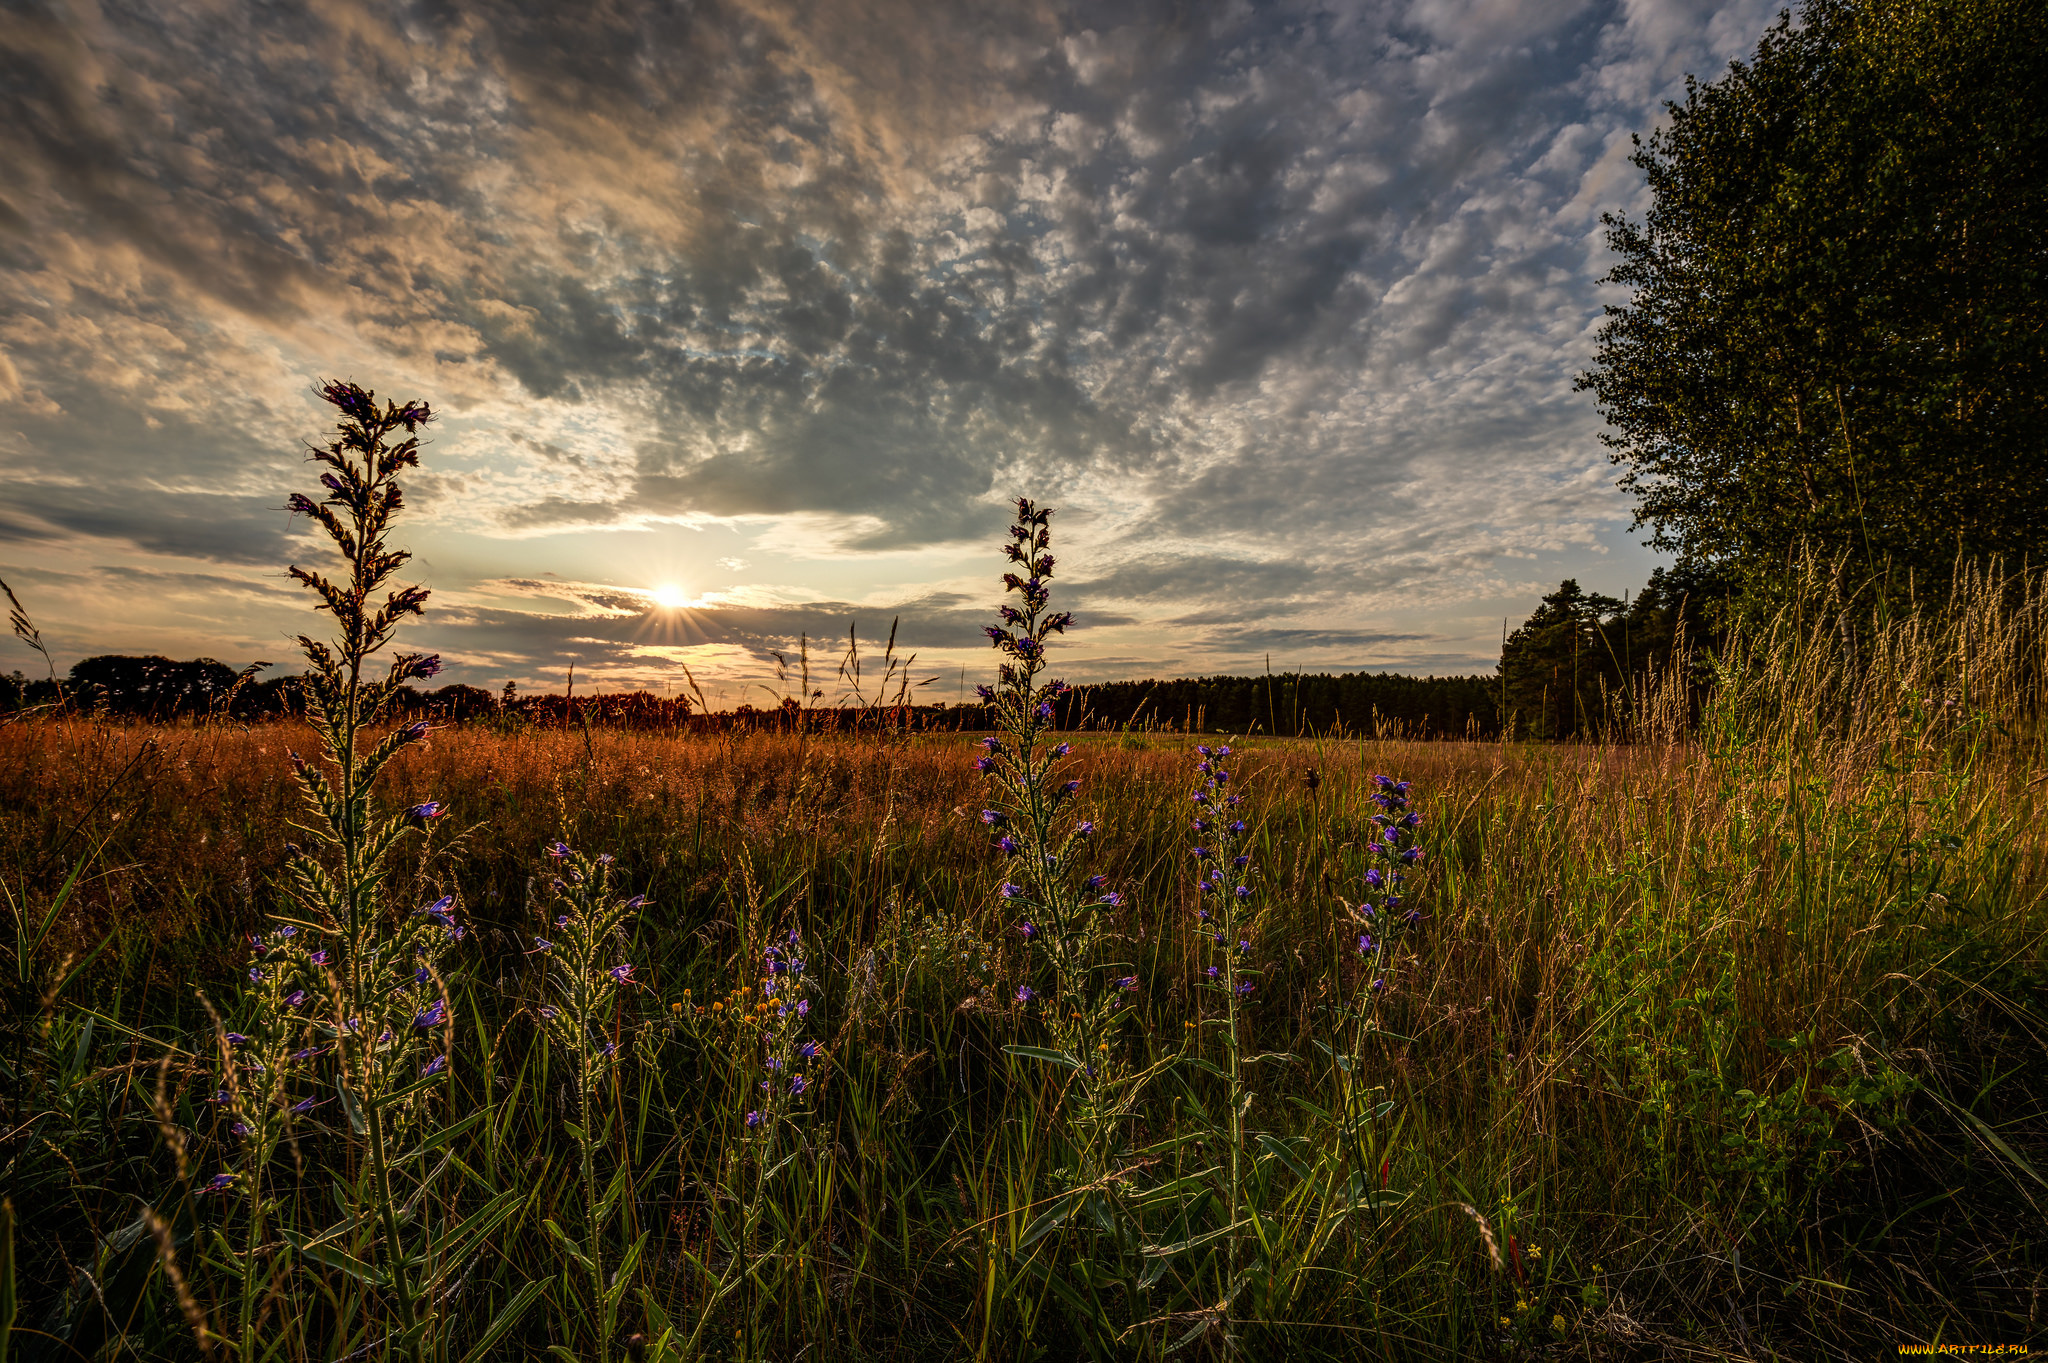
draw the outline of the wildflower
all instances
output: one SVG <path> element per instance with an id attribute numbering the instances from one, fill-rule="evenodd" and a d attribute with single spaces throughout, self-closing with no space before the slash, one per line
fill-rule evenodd
<path id="1" fill-rule="evenodd" d="M 534 950 L 537 952 L 544 952 L 551 951 L 553 944 L 546 939 L 536 936 L 534 940 L 536 944 Z"/>
<path id="2" fill-rule="evenodd" d="M 248 1042 L 250 1038 L 246 1035 L 234 1032 L 225 1033 L 225 1038 L 231 1046 L 239 1046 Z"/>
<path id="3" fill-rule="evenodd" d="M 1116 907 L 1121 905 L 1123 901 L 1120 892 L 1110 892 L 1101 896 L 1099 903 L 1104 906 L 1111 907 Z"/>
<path id="4" fill-rule="evenodd" d="M 1084 888 L 1089 891 L 1100 890 L 1106 882 L 1106 876 L 1097 874 L 1087 877 L 1084 883 Z"/>
<path id="5" fill-rule="evenodd" d="M 331 1048 L 324 1046 L 303 1048 L 293 1053 L 292 1059 L 299 1061 L 314 1058 L 324 1053 Z"/>
<path id="6" fill-rule="evenodd" d="M 441 816 L 445 811 L 445 806 L 439 801 L 429 801 L 407 808 L 404 812 L 406 817 L 414 821 L 423 823 Z"/>
<path id="7" fill-rule="evenodd" d="M 1034 924 L 1027 920 L 1019 924 L 1017 929 L 1022 937 L 1027 941 L 1036 937 L 1037 931 Z"/>
<path id="8" fill-rule="evenodd" d="M 1117 988 L 1127 992 L 1135 990 L 1138 984 L 1138 978 L 1133 976 L 1120 978 L 1114 982 Z"/>
<path id="9" fill-rule="evenodd" d="M 1218 978 L 1219 974 L 1219 966 L 1211 965 L 1206 968 L 1206 976 L 1212 980 Z"/>
<path id="10" fill-rule="evenodd" d="M 1007 822 L 1006 817 L 1001 811 L 990 809 L 985 809 L 980 812 L 980 820 L 986 825 L 993 827 L 1001 827 Z"/>
<path id="11" fill-rule="evenodd" d="M 631 963 L 623 963 L 613 967 L 606 972 L 615 983 L 622 985 L 631 983 L 631 973 L 634 967 Z"/>
<path id="12" fill-rule="evenodd" d="M 287 1006 L 294 1009 L 301 1007 L 306 1002 L 307 994 L 303 989 L 294 991 L 283 1000 Z"/>
<path id="13" fill-rule="evenodd" d="M 559 861 L 572 855 L 572 850 L 563 842 L 557 840 L 549 843 L 545 849 L 546 855 Z"/>
<path id="14" fill-rule="evenodd" d="M 750 1110 L 745 1115 L 745 1124 L 749 1129 L 759 1126 L 763 1115 L 757 1110 Z"/>
<path id="15" fill-rule="evenodd" d="M 799 1057 L 806 1060 L 815 1058 L 818 1049 L 816 1043 L 807 1041 L 800 1046 L 797 1051 Z"/>
<path id="16" fill-rule="evenodd" d="M 235 1176 L 231 1173 L 224 1172 L 216 1175 L 196 1191 L 198 1195 L 204 1195 L 222 1192 L 232 1186 Z"/>
<path id="17" fill-rule="evenodd" d="M 1070 753 L 1070 745 L 1065 742 L 1061 742 L 1054 747 L 1051 751 L 1051 756 L 1056 759 L 1065 757 Z"/>
<path id="18" fill-rule="evenodd" d="M 796 1005 L 795 1010 L 799 1017 L 807 1016 L 811 1006 L 808 999 L 800 999 Z"/>
<path id="19" fill-rule="evenodd" d="M 1006 855 L 1015 856 L 1021 851 L 1021 846 L 1011 835 L 1005 834 L 999 841 L 998 846 Z"/>
<path id="20" fill-rule="evenodd" d="M 302 1115 L 311 1111 L 318 1101 L 314 1098 L 308 1097 L 290 1106 L 291 1113 Z"/>
<path id="21" fill-rule="evenodd" d="M 1024 893 L 1022 888 L 1014 883 L 1005 881 L 999 886 L 999 894 L 1006 899 L 1016 899 L 1022 897 Z"/>
<path id="22" fill-rule="evenodd" d="M 261 983 L 265 976 L 260 966 L 252 966 L 248 972 L 248 977 L 251 983 Z"/>
<path id="23" fill-rule="evenodd" d="M 805 1091 L 806 1081 L 802 1075 L 797 1075 L 790 1080 L 790 1091 L 793 1096 L 799 1096 Z"/>
<path id="24" fill-rule="evenodd" d="M 1253 983 L 1249 981 L 1242 981 L 1236 985 L 1236 992 L 1240 997 L 1249 995 L 1255 987 Z"/>
<path id="25" fill-rule="evenodd" d="M 1233 891 L 1234 896 L 1241 901 L 1250 898 L 1252 893 L 1249 887 L 1243 884 L 1239 884 Z"/>
<path id="26" fill-rule="evenodd" d="M 1036 992 L 1028 985 L 1020 985 L 1016 991 L 1015 998 L 1017 1002 L 1027 1004 L 1036 999 Z"/>
<path id="27" fill-rule="evenodd" d="M 431 904 L 416 911 L 419 915 L 427 916 L 446 926 L 452 926 L 453 922 L 451 915 L 455 902 L 454 895 L 445 895 Z"/>
<path id="28" fill-rule="evenodd" d="M 436 1000 L 431 1006 L 417 1015 L 414 1022 L 416 1028 L 425 1029 L 441 1024 L 447 1016 L 446 1000 Z"/>
<path id="29" fill-rule="evenodd" d="M 309 963 L 318 966 L 326 966 L 330 958 L 328 950 L 323 949 L 312 952 L 308 957 Z"/>

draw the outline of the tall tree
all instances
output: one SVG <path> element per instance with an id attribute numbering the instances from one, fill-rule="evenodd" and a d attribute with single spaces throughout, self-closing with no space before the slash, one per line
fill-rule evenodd
<path id="1" fill-rule="evenodd" d="M 1612 429 L 1606 438 L 1657 546 L 1755 583 L 1769 578 L 1801 544 L 1924 581 L 1942 578 L 1958 555 L 2040 556 L 2048 535 L 2048 27 L 2035 0 L 1811 0 L 1768 32 L 1753 59 L 1710 84 L 1695 83 L 1634 156 L 1652 191 L 1647 221 L 1605 220 L 1618 263 L 1609 279 L 1634 291 L 1626 304 L 1609 308 L 1593 366 L 1578 382 L 1596 393 Z"/>

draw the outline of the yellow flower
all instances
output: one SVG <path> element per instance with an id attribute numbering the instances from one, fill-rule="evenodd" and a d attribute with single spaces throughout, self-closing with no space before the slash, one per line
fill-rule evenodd
<path id="1" fill-rule="evenodd" d="M 1553 1330 L 1561 1334 L 1568 1331 L 1568 1323 L 1561 1313 L 1554 1314 L 1551 1324 Z"/>

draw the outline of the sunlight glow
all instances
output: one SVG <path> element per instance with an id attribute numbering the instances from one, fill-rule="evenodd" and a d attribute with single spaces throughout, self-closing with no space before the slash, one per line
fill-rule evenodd
<path id="1" fill-rule="evenodd" d="M 673 584 L 663 584 L 650 589 L 647 594 L 656 607 L 664 609 L 677 609 L 687 604 L 689 597 L 681 587 Z"/>

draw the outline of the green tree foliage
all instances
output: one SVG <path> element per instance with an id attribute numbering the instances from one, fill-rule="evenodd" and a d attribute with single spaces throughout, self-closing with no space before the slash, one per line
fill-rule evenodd
<path id="1" fill-rule="evenodd" d="M 1626 305 L 1609 308 L 1593 368 L 1578 384 L 1595 392 L 1613 429 L 1606 438 L 1657 547 L 1730 570 L 1753 586 L 1776 575 L 1799 545 L 1923 582 L 1943 579 L 1959 555 L 2039 555 L 2048 525 L 2048 480 L 2042 477 L 2048 405 L 2048 27 L 2036 0 L 1812 0 L 1767 33 L 1753 60 L 1709 84 L 1695 83 L 1634 156 L 1653 198 L 1644 223 L 1608 217 L 1608 242 L 1621 259 L 1609 279 L 1633 291 Z"/>
<path id="2" fill-rule="evenodd" d="M 1338 674 L 1287 673 L 1265 676 L 1227 676 L 1111 682 L 1074 687 L 1060 703 L 1059 719 L 1062 726 L 1143 727 L 1146 723 L 1230 733 L 1263 732 L 1290 736 L 1332 730 L 1340 723 L 1351 732 L 1371 732 L 1377 723 L 1391 723 L 1416 736 L 1463 737 L 1472 731 L 1492 733 L 1496 710 L 1493 681 L 1483 676 L 1426 677 L 1357 672 Z"/>
<path id="3" fill-rule="evenodd" d="M 1592 735 L 1613 722 L 1654 676 L 1676 664 L 1685 645 L 1706 643 L 1715 606 L 1727 596 L 1727 582 L 1698 567 L 1657 568 L 1643 591 L 1627 602 L 1583 590 L 1575 579 L 1566 579 L 1504 642 L 1495 691 L 1502 721 L 1519 737 L 1552 740 Z"/>

